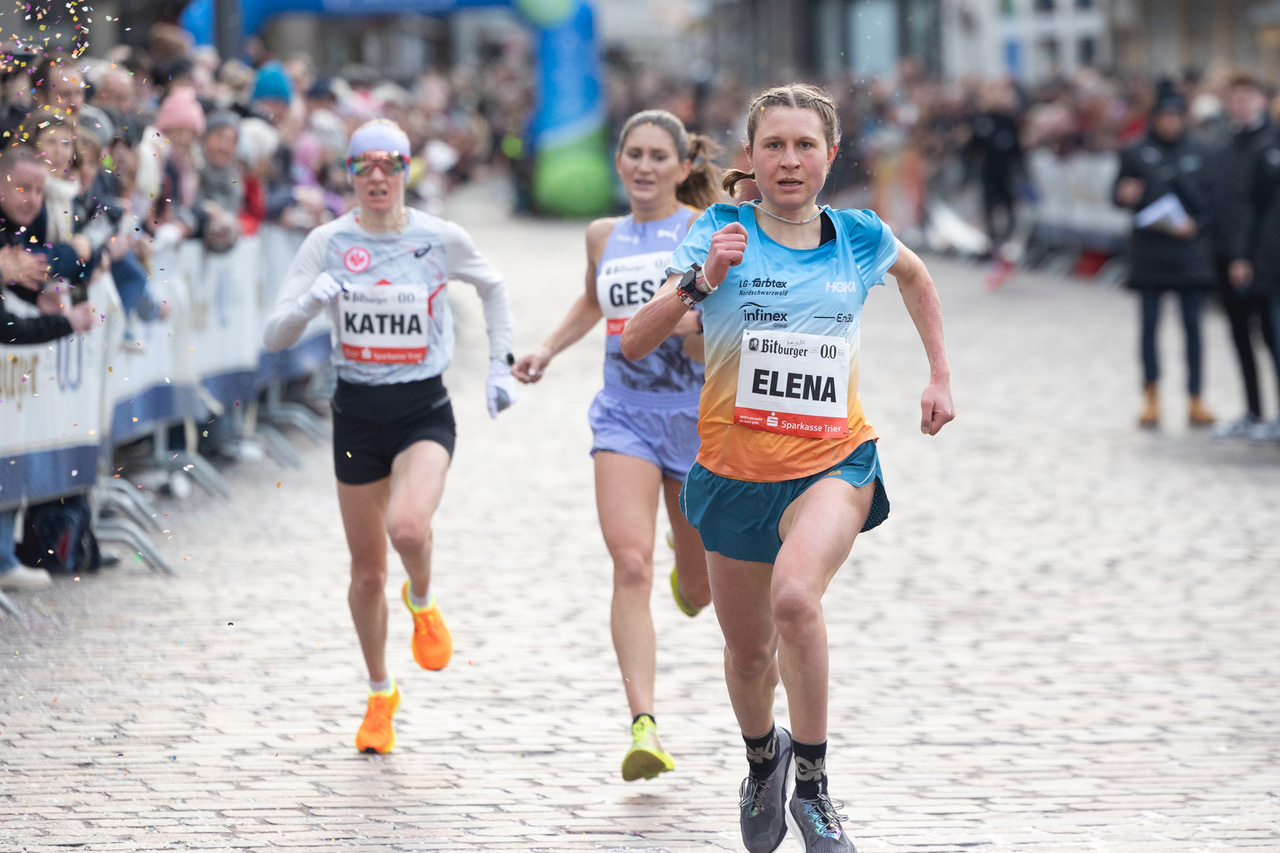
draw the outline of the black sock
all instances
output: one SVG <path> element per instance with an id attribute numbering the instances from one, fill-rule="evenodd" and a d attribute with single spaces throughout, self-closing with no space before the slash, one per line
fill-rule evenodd
<path id="1" fill-rule="evenodd" d="M 636 715 L 633 719 L 633 725 L 637 722 L 643 717 L 648 717 L 650 721 L 656 725 L 656 720 L 651 713 L 642 713 Z"/>
<path id="2" fill-rule="evenodd" d="M 757 779 L 764 779 L 776 769 L 779 760 L 776 727 L 771 726 L 770 730 L 762 737 L 754 738 L 742 736 L 746 745 L 750 776 Z"/>
<path id="3" fill-rule="evenodd" d="M 811 744 L 793 740 L 793 746 L 796 763 L 796 777 L 795 796 L 800 799 L 814 799 L 821 794 L 825 795 L 827 791 L 827 779 L 825 760 L 827 745 L 826 740 L 819 744 Z"/>

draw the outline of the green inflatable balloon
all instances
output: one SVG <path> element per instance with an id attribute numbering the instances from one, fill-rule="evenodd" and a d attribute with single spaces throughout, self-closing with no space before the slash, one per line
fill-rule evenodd
<path id="1" fill-rule="evenodd" d="M 575 0 L 516 0 L 516 8 L 534 23 L 542 27 L 549 27 L 566 19 L 575 7 Z"/>
<path id="2" fill-rule="evenodd" d="M 602 156 L 597 137 L 593 136 L 565 147 L 544 151 L 539 155 L 535 168 L 533 187 L 535 203 L 539 211 L 553 215 L 569 217 L 593 217 L 607 212 L 613 200 L 612 176 L 609 165 Z"/>

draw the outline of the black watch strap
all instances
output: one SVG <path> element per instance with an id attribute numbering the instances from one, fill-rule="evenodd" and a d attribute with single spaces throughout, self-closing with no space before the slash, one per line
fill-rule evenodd
<path id="1" fill-rule="evenodd" d="M 709 295 L 709 290 L 706 285 L 701 266 L 694 263 L 681 279 L 677 287 L 677 293 L 681 301 L 691 307 L 699 303 Z"/>

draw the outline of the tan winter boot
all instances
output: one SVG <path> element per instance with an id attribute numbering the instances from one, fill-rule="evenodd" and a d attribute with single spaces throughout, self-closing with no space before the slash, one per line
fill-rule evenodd
<path id="1" fill-rule="evenodd" d="M 1138 423 L 1141 428 L 1154 429 L 1159 426 L 1159 414 L 1158 387 L 1156 383 L 1146 383 L 1143 390 L 1144 398 L 1144 405 Z"/>
<path id="2" fill-rule="evenodd" d="M 1188 421 L 1190 426 L 1195 427 L 1206 427 L 1212 425 L 1216 420 L 1215 416 L 1204 404 L 1201 397 L 1197 396 L 1191 396 L 1189 402 L 1189 410 Z"/>

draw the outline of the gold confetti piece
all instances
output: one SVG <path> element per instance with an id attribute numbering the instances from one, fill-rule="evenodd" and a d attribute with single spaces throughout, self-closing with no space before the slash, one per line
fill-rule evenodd
<path id="1" fill-rule="evenodd" d="M 281 482 L 277 482 L 276 487 L 279 488 L 281 487 Z"/>

